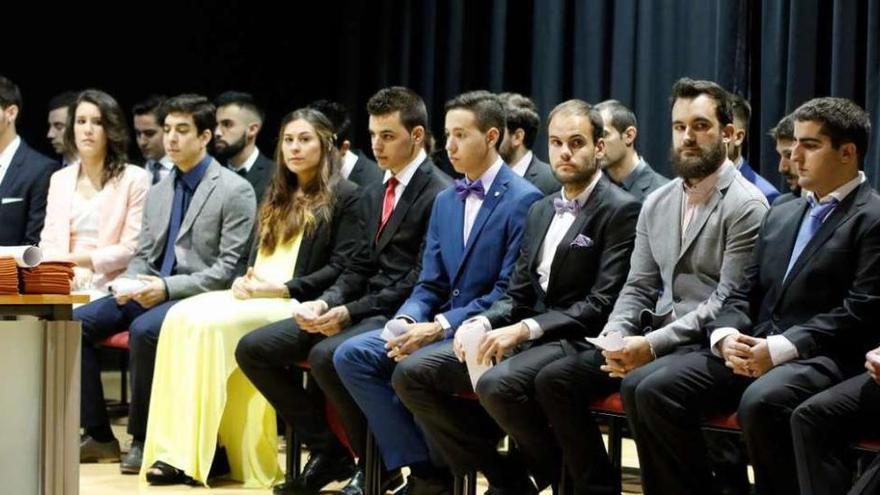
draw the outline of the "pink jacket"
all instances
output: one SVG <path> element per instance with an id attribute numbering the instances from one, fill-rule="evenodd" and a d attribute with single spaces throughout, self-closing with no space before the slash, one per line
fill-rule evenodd
<path id="1" fill-rule="evenodd" d="M 147 191 L 150 185 L 149 175 L 143 168 L 127 164 L 122 174 L 105 184 L 103 199 L 99 207 L 101 211 L 97 247 L 90 255 L 95 273 L 103 275 L 106 280 L 110 280 L 123 271 L 136 251 L 140 234 L 143 209 Z M 47 202 L 45 222 L 41 235 L 40 246 L 46 259 L 69 254 L 71 233 L 71 219 L 72 203 L 80 167 L 79 163 L 75 163 L 54 173 L 51 177 Z"/>

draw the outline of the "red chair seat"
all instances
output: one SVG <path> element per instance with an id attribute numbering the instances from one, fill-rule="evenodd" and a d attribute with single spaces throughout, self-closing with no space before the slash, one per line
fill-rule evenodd
<path id="1" fill-rule="evenodd" d="M 737 430 L 741 429 L 738 423 L 737 413 L 733 413 L 731 414 L 720 415 L 712 418 L 708 421 L 708 425 L 713 427 L 726 429 Z"/>
<path id="2" fill-rule="evenodd" d="M 871 439 L 869 440 L 863 440 L 857 443 L 857 447 L 861 449 L 880 452 L 880 439 Z"/>
<path id="3" fill-rule="evenodd" d="M 613 393 L 603 398 L 593 401 L 590 406 L 590 409 L 602 412 L 616 414 L 625 414 L 624 408 L 623 408 L 621 395 L 618 393 Z"/>
<path id="4" fill-rule="evenodd" d="M 113 335 L 97 343 L 102 346 L 116 349 L 127 350 L 129 349 L 129 331 L 125 331 Z"/>

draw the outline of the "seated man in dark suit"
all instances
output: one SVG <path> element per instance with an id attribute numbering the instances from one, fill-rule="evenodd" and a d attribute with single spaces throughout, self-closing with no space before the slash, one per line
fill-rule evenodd
<path id="1" fill-rule="evenodd" d="M 775 150 L 779 156 L 778 171 L 785 180 L 789 188 L 789 192 L 778 197 L 774 204 L 783 202 L 803 196 L 802 195 L 803 189 L 798 185 L 799 177 L 795 165 L 791 159 L 792 150 L 795 144 L 794 133 L 794 121 L 791 115 L 787 115 L 779 121 L 779 123 L 768 132 L 769 136 L 773 138 L 775 143 Z"/>
<path id="2" fill-rule="evenodd" d="M 549 153 L 554 173 L 563 184 L 562 191 L 543 198 L 530 209 L 523 244 L 506 293 L 485 312 L 461 325 L 454 341 L 402 360 L 391 379 L 396 392 L 458 475 L 477 469 L 486 475 L 493 493 L 520 494 L 536 493 L 536 486 L 527 478 L 530 470 L 539 489 L 558 481 L 560 456 L 546 417 L 535 399 L 535 377 L 546 364 L 588 347 L 583 336 L 595 336 L 603 325 L 626 278 L 640 204 L 605 178 L 597 166 L 603 151 L 601 115 L 584 101 L 570 100 L 557 106 L 548 117 Z M 452 397 L 473 390 L 466 366 L 459 361 L 466 355 L 460 336 L 474 325 L 486 331 L 477 360 L 496 361 L 496 366 L 483 374 L 475 386 L 483 407 L 474 401 Z M 503 430 L 513 438 L 529 469 L 524 468 L 496 451 Z"/>
<path id="3" fill-rule="evenodd" d="M 309 104 L 309 107 L 316 109 L 328 117 L 333 125 L 336 136 L 336 142 L 342 158 L 340 172 L 342 176 L 362 187 L 382 182 L 384 176 L 377 163 L 367 158 L 358 150 L 352 150 L 351 133 L 351 123 L 348 111 L 344 106 L 339 103 L 326 100 L 318 100 Z"/>
<path id="4" fill-rule="evenodd" d="M 214 132 L 214 152 L 219 162 L 248 181 L 253 188 L 257 202 L 261 202 L 267 188 L 274 175 L 276 168 L 274 162 L 260 152 L 256 145 L 256 140 L 264 121 L 264 114 L 251 94 L 235 91 L 226 91 L 218 96 L 215 100 L 217 126 Z"/>
<path id="5" fill-rule="evenodd" d="M 525 96 L 515 93 L 502 93 L 498 95 L 504 105 L 506 114 L 506 126 L 503 138 L 499 148 L 499 153 L 504 161 L 518 175 L 526 179 L 546 195 L 558 192 L 561 186 L 559 182 L 554 176 L 548 164 L 537 158 L 532 151 L 540 124 L 540 120 L 535 103 Z"/>
<path id="6" fill-rule="evenodd" d="M 161 95 L 152 95 L 132 106 L 133 124 L 135 135 L 135 140 L 144 160 L 144 167 L 151 176 L 151 184 L 155 185 L 173 172 L 174 164 L 165 152 L 164 143 L 164 134 L 159 114 L 166 97 Z"/>
<path id="7" fill-rule="evenodd" d="M 76 161 L 77 157 L 76 150 L 67 150 L 65 146 L 63 138 L 67 123 L 68 117 L 68 109 L 76 100 L 78 94 L 73 91 L 66 91 L 56 95 L 49 100 L 47 121 L 48 125 L 47 137 L 54 150 L 60 156 L 62 168 Z"/>
<path id="8" fill-rule="evenodd" d="M 505 124 L 504 108 L 496 96 L 484 90 L 460 95 L 446 103 L 446 149 L 453 165 L 466 176 L 439 194 L 433 208 L 423 251 L 419 281 L 410 296 L 397 311 L 394 320 L 385 325 L 387 330 L 397 327 L 396 337 L 386 340 L 380 328 L 351 339 L 339 346 L 333 360 L 340 378 L 368 419 L 387 467 L 393 469 L 410 466 L 409 494 L 438 494 L 450 491 L 451 482 L 446 471 L 433 465 L 425 439 L 410 413 L 397 399 L 390 382 L 396 363 L 415 353 L 430 352 L 454 336 L 455 330 L 463 321 L 487 309 L 505 290 L 519 251 L 529 206 L 543 196 L 533 185 L 510 170 L 496 152 Z"/>
<path id="9" fill-rule="evenodd" d="M 735 93 L 731 93 L 733 107 L 735 132 L 733 137 L 728 143 L 728 157 L 734 164 L 743 176 L 761 190 L 771 205 L 780 194 L 777 188 L 755 171 L 744 157 L 744 152 L 746 148 L 748 127 L 751 115 L 751 106 L 745 98 Z"/>
<path id="10" fill-rule="evenodd" d="M 851 490 L 853 475 L 848 455 L 852 442 L 867 438 L 880 438 L 880 346 L 866 354 L 865 368 L 868 370 L 808 399 L 793 411 L 791 425 L 801 494 L 814 495 L 832 495 L 846 493 L 850 495 L 868 495 L 880 493 L 880 456 L 864 472 Z"/>
<path id="11" fill-rule="evenodd" d="M 867 114 L 850 100 L 828 97 L 811 100 L 794 111 L 796 144 L 791 157 L 798 168 L 800 185 L 811 193 L 771 208 L 762 226 L 752 262 L 745 270 L 745 281 L 729 295 L 717 316 L 704 327 L 711 347 L 682 357 L 668 366 L 665 374 L 645 378 L 633 395 L 640 415 L 634 429 L 646 493 L 705 493 L 711 476 L 699 425 L 703 417 L 736 409 L 749 457 L 754 468 L 757 493 L 779 495 L 808 493 L 799 488 L 790 425 L 792 411 L 809 397 L 860 372 L 866 352 L 880 343 L 876 322 L 880 312 L 880 198 L 860 170 L 868 142 L 870 124 Z"/>
<path id="12" fill-rule="evenodd" d="M 30 148 L 17 134 L 16 124 L 22 104 L 22 96 L 16 84 L 0 75 L 0 246 L 23 245 L 36 245 L 39 241 L 44 222 L 47 196 L 51 176 L 59 167 L 58 163 Z"/>
<path id="13" fill-rule="evenodd" d="M 635 114 L 620 102 L 616 100 L 605 100 L 594 107 L 602 116 L 604 128 L 603 137 L 606 149 L 600 163 L 603 171 L 614 184 L 633 195 L 642 203 L 651 192 L 670 181 L 656 171 L 636 152 L 635 143 L 638 133 L 638 126 Z"/>
<path id="14" fill-rule="evenodd" d="M 316 300 L 302 303 L 315 314 L 315 319 L 299 317 L 266 326 L 245 336 L 236 348 L 236 358 L 242 370 L 273 406 L 304 440 L 311 454 L 301 476 L 276 487 L 275 493 L 316 493 L 329 482 L 352 477 L 352 458 L 326 424 L 323 392 L 338 412 L 351 448 L 360 460 L 359 468 L 342 492 L 347 495 L 358 495 L 364 492 L 364 462 L 366 450 L 366 420 L 336 374 L 332 359 L 334 351 L 345 340 L 383 325 L 409 295 L 419 276 L 418 258 L 436 195 L 450 184 L 451 180 L 434 166 L 421 146 L 429 118 L 422 98 L 408 88 L 392 87 L 379 90 L 367 103 L 372 149 L 385 173 L 385 181 L 365 186 L 361 202 L 368 236 L 359 252 L 329 289 Z M 289 368 L 307 358 L 318 386 L 306 390 Z M 385 476 L 385 485 L 401 482 L 399 473 Z"/>
<path id="15" fill-rule="evenodd" d="M 256 205 L 253 189 L 244 179 L 219 164 L 206 150 L 215 126 L 215 108 L 205 97 L 194 95 L 180 95 L 166 101 L 163 107 L 165 148 L 175 164 L 175 171 L 149 190 L 144 209 L 141 236 L 138 249 L 121 278 L 140 280 L 141 287 L 119 292 L 74 310 L 74 318 L 83 323 L 81 423 L 86 435 L 80 447 L 81 462 L 111 461 L 119 458 L 119 444 L 112 434 L 106 410 L 100 376 L 100 365 L 96 342 L 129 329 L 131 384 L 128 431 L 133 437 L 132 449 L 119 465 L 123 473 L 137 474 L 140 470 L 158 338 L 165 315 L 177 301 L 196 294 L 228 287 L 246 260 L 248 243 L 254 224 Z"/>

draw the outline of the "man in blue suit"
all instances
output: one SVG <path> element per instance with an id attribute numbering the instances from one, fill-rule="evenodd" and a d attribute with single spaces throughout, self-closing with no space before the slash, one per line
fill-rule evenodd
<path id="1" fill-rule="evenodd" d="M 728 142 L 728 157 L 734 164 L 744 178 L 756 186 L 764 195 L 771 206 L 780 193 L 777 188 L 754 170 L 745 158 L 743 152 L 744 152 L 751 113 L 751 108 L 749 103 L 744 97 L 730 92 L 734 118 L 733 122 L 735 130 L 734 137 Z"/>
<path id="2" fill-rule="evenodd" d="M 454 336 L 454 330 L 466 319 L 484 311 L 505 291 L 519 251 L 529 206 L 543 196 L 535 187 L 506 167 L 497 150 L 505 124 L 504 108 L 496 96 L 483 90 L 459 95 L 446 104 L 446 150 L 455 169 L 466 176 L 438 195 L 434 204 L 422 255 L 422 267 L 418 283 L 386 329 L 400 328 L 395 337 L 383 338 L 382 328 L 350 339 L 339 347 L 334 356 L 334 364 L 344 384 L 367 417 L 388 469 L 410 466 L 411 474 L 406 493 L 419 495 L 451 493 L 448 471 L 434 466 L 423 434 L 395 394 L 390 382 L 396 363 L 414 353 L 428 352 Z"/>

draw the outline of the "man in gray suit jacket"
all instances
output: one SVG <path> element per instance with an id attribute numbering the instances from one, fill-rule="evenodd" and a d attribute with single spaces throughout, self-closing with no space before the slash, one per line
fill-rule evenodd
<path id="1" fill-rule="evenodd" d="M 620 389 L 630 422 L 636 429 L 639 415 L 631 397 L 643 378 L 661 371 L 680 354 L 704 345 L 703 325 L 715 316 L 728 294 L 743 279 L 743 270 L 750 258 L 760 225 L 769 205 L 761 192 L 741 176 L 725 156 L 725 142 L 733 134 L 732 115 L 727 92 L 715 83 L 683 79 L 674 84 L 672 114 L 673 162 L 678 178 L 656 190 L 645 202 L 637 222 L 636 238 L 628 277 L 601 336 L 617 332 L 623 336 L 623 348 L 612 351 L 593 348 L 544 366 L 536 380 L 537 396 L 563 451 L 567 471 L 573 480 L 576 493 L 619 493 L 619 480 L 615 478 L 597 426 L 586 410 L 590 401 Z"/>
<path id="2" fill-rule="evenodd" d="M 596 109 L 602 117 L 604 126 L 603 139 L 606 144 L 606 151 L 600 163 L 605 173 L 614 184 L 637 198 L 640 202 L 644 202 L 647 195 L 670 181 L 655 171 L 636 151 L 635 142 L 638 132 L 636 116 L 632 111 L 617 100 L 606 100 L 596 105 Z"/>
<path id="3" fill-rule="evenodd" d="M 80 447 L 81 462 L 113 461 L 119 459 L 119 445 L 112 433 L 105 408 L 96 343 L 119 332 L 129 330 L 130 364 L 132 385 L 128 429 L 133 438 L 132 448 L 120 465 L 122 473 L 135 474 L 139 472 L 146 429 L 156 348 L 162 323 L 167 312 L 178 300 L 201 293 L 228 287 L 247 254 L 247 243 L 254 224 L 256 200 L 253 189 L 247 181 L 218 163 L 206 150 L 215 126 L 215 108 L 206 98 L 195 95 L 182 95 L 169 99 L 164 105 L 164 145 L 175 166 L 175 171 L 150 189 L 146 201 L 138 250 L 121 279 L 132 279 L 140 282 L 140 287 L 126 288 L 118 278 L 114 294 L 78 308 L 73 316 L 83 324 L 81 422 L 86 434 Z"/>
<path id="4" fill-rule="evenodd" d="M 529 181 L 545 195 L 561 191 L 562 185 L 556 178 L 549 164 L 538 159 L 531 150 L 534 144 L 540 124 L 540 120 L 535 103 L 525 96 L 515 93 L 500 93 L 499 97 L 505 106 L 506 116 L 506 126 L 502 140 L 499 146 L 499 154 L 515 173 Z"/>

